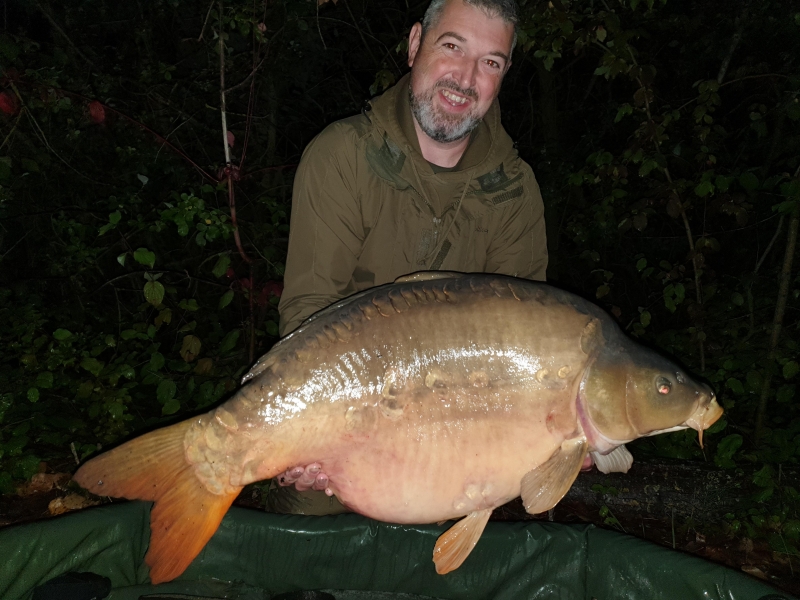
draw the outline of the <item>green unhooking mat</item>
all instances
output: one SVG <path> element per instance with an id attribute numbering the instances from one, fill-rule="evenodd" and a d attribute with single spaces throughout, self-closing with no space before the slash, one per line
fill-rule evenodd
<path id="1" fill-rule="evenodd" d="M 429 598 L 453 600 L 574 600 L 602 600 L 622 598 L 654 600 L 776 600 L 790 597 L 742 573 L 628 536 L 585 525 L 575 526 L 536 522 L 516 523 L 490 523 L 473 552 L 459 569 L 445 576 L 436 575 L 431 558 L 436 538 L 450 525 L 400 526 L 377 522 L 352 514 L 329 517 L 283 516 L 236 508 L 230 509 L 216 534 L 183 575 L 173 582 L 151 586 L 143 559 L 149 542 L 149 503 L 134 502 L 88 510 L 47 521 L 0 529 L 0 599 L 11 600 L 32 598 L 33 589 L 67 572 L 92 572 L 111 579 L 110 600 L 137 600 L 141 598 L 226 598 L 240 600 L 270 600 L 284 593 L 286 598 L 330 598 L 350 600 Z M 287 594 L 303 590 L 323 590 L 328 594 Z"/>

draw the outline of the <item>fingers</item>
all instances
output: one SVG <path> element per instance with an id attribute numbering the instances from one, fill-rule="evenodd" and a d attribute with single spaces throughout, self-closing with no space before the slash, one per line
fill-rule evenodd
<path id="1" fill-rule="evenodd" d="M 294 485 L 298 491 L 306 491 L 311 489 L 319 491 L 327 490 L 329 480 L 328 476 L 322 472 L 322 466 L 318 463 L 313 463 L 305 467 L 299 466 L 293 467 L 285 471 L 282 475 L 278 477 L 278 483 L 282 486 L 289 486 Z"/>
<path id="2" fill-rule="evenodd" d="M 278 477 L 278 482 L 280 486 L 289 486 L 294 484 L 303 474 L 305 469 L 301 466 L 297 466 L 287 470 L 283 474 Z"/>

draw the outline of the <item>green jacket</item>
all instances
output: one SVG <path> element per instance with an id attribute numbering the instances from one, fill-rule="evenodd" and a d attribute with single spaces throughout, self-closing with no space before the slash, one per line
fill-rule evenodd
<path id="1" fill-rule="evenodd" d="M 533 171 L 518 155 L 501 124 L 499 104 L 495 102 L 473 134 L 468 147 L 455 169 L 441 169 L 428 163 L 421 154 L 408 103 L 408 74 L 396 86 L 372 100 L 362 114 L 336 122 L 324 129 L 305 149 L 294 182 L 290 234 L 283 294 L 279 305 L 281 336 L 289 332 L 317 310 L 361 290 L 393 281 L 399 276 L 423 270 L 499 273 L 544 281 L 547 259 L 543 201 Z"/>

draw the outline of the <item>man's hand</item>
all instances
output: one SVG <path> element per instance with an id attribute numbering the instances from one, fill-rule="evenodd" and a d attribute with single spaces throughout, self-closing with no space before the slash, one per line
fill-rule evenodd
<path id="1" fill-rule="evenodd" d="M 296 466 L 286 470 L 282 475 L 279 475 L 277 479 L 280 486 L 289 486 L 294 485 L 298 491 L 306 491 L 311 489 L 319 491 L 324 491 L 328 496 L 332 496 L 333 492 L 328 487 L 329 478 L 326 474 L 322 472 L 322 466 L 318 463 L 313 463 L 305 466 Z"/>

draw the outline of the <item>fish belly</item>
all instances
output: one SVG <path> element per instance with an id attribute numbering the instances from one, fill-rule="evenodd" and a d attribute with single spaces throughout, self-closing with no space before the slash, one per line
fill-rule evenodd
<path id="1" fill-rule="evenodd" d="M 450 399 L 432 398 L 433 406 L 421 402 L 407 407 L 403 415 L 395 420 L 385 416 L 379 406 L 374 410 L 376 423 L 372 423 L 367 431 L 349 430 L 338 436 L 338 443 L 324 455 L 316 458 L 329 478 L 329 487 L 346 506 L 357 512 L 376 519 L 399 523 L 427 523 L 460 517 L 476 510 L 497 507 L 519 496 L 521 479 L 528 471 L 549 459 L 564 439 L 563 432 L 548 427 L 554 403 L 564 398 L 542 398 L 539 403 L 505 397 L 502 402 L 484 403 L 482 411 L 458 411 L 458 403 Z"/>

